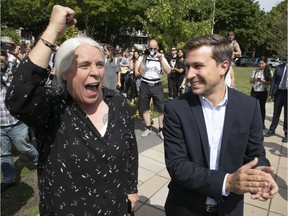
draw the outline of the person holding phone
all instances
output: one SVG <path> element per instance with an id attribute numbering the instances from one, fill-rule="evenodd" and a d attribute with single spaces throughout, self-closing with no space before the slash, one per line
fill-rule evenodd
<path id="1" fill-rule="evenodd" d="M 250 82 L 252 85 L 251 91 L 250 95 L 258 100 L 259 102 L 260 109 L 262 118 L 263 128 L 264 129 L 266 128 L 265 125 L 266 108 L 265 107 L 266 101 L 268 97 L 268 88 L 270 84 L 272 73 L 269 68 L 268 68 L 264 59 L 260 59 L 258 62 L 258 68 L 254 69 L 250 78 Z"/>
<path id="2" fill-rule="evenodd" d="M 145 138 L 152 133 L 150 114 L 150 102 L 152 98 L 155 109 L 159 114 L 158 119 L 159 130 L 158 135 L 162 140 L 164 139 L 163 134 L 163 122 L 164 114 L 163 116 L 164 109 L 164 105 L 165 101 L 163 87 L 161 83 L 161 80 L 163 73 L 169 74 L 171 70 L 167 60 L 162 54 L 158 52 L 159 48 L 157 40 L 151 39 L 148 43 L 148 49 L 145 50 L 144 55 L 139 58 L 138 63 L 138 71 L 141 76 L 141 83 L 139 89 L 139 96 L 138 107 L 139 111 L 143 113 L 143 117 L 145 124 L 145 129 L 141 135 L 141 137 Z"/>
<path id="3" fill-rule="evenodd" d="M 13 51 L 11 50 L 15 49 L 15 44 L 4 42 L 3 43 L 1 39 L 1 50 L 9 51 Z"/>
<path id="4" fill-rule="evenodd" d="M 23 55 L 20 51 L 21 51 L 21 47 L 16 45 L 16 44 L 11 37 L 7 36 L 2 36 L 0 40 L 1 42 L 1 50 L 3 50 L 7 52 L 8 58 L 8 63 L 10 68 L 16 67 L 19 63 L 21 59 L 22 60 L 24 56 Z"/>

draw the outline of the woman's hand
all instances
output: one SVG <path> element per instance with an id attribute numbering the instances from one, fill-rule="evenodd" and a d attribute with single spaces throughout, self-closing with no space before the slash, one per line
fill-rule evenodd
<path id="1" fill-rule="evenodd" d="M 64 7 L 59 5 L 54 5 L 53 8 L 51 15 L 49 24 L 47 28 L 48 31 L 51 32 L 56 33 L 58 37 L 62 36 L 65 33 L 67 29 L 73 25 L 75 25 L 77 21 L 76 20 L 74 17 L 75 13 L 72 9 L 68 7 Z"/>
<path id="2" fill-rule="evenodd" d="M 139 198 L 138 193 L 133 193 L 135 194 L 128 194 L 128 199 L 130 200 L 131 204 L 131 209 L 134 209 L 136 205 L 137 201 L 138 203 Z"/>

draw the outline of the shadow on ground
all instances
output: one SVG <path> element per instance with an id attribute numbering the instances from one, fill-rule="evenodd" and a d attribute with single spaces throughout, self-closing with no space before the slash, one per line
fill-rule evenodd
<path id="1" fill-rule="evenodd" d="M 136 207 L 135 214 L 135 215 L 140 216 L 146 216 L 150 215 L 157 216 L 165 216 L 165 212 L 163 206 L 155 205 L 156 204 L 151 204 L 149 198 L 148 198 L 144 196 L 139 196 L 139 200 Z"/>
<path id="2" fill-rule="evenodd" d="M 36 172 L 35 168 L 28 158 L 22 155 L 15 159 L 16 177 L 16 184 L 9 188 L 1 194 L 1 216 L 8 216 L 17 215 L 17 213 L 22 207 L 27 205 L 29 200 L 33 197 L 35 197 L 35 193 L 39 193 L 32 187 L 37 185 L 37 181 Z M 30 175 L 33 171 L 36 175 Z M 21 215 L 27 215 L 22 212 Z M 35 203 L 32 204 L 35 205 Z"/>

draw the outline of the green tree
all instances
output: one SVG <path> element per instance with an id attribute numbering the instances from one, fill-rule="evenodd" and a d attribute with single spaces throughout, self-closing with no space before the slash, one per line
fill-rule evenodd
<path id="1" fill-rule="evenodd" d="M 196 9 L 202 2 L 198 0 L 178 0 L 176 5 L 175 0 L 147 0 L 146 3 L 150 7 L 146 7 L 145 14 L 140 20 L 143 26 L 143 29 L 147 31 L 150 37 L 156 38 L 162 45 L 166 49 L 172 46 L 182 44 L 192 38 L 200 35 L 209 33 L 210 29 L 210 21 L 203 19 L 197 19 L 193 14 L 193 8 Z"/>
<path id="2" fill-rule="evenodd" d="M 267 16 L 267 28 L 269 31 L 269 36 L 267 39 L 267 43 L 271 48 L 271 49 L 276 51 L 276 56 L 281 58 L 282 59 L 287 59 L 287 0 L 285 0 L 279 4 L 270 11 Z"/>
<path id="3" fill-rule="evenodd" d="M 180 44 L 194 36 L 207 33 L 209 32 L 209 21 L 200 19 L 194 15 L 192 8 L 197 8 L 200 4 L 200 0 L 180 0 L 176 3 L 171 0 L 139 0 L 135 1 L 121 0 L 60 0 L 62 1 L 52 0 L 48 1 L 44 0 L 37 0 L 33 1 L 27 0 L 3 0 L 1 9 L 2 15 L 2 22 L 8 26 L 12 26 L 16 28 L 20 27 L 31 30 L 35 36 L 42 32 L 47 25 L 53 4 L 59 4 L 71 7 L 76 12 L 77 26 L 78 30 L 85 30 L 87 35 L 101 40 L 105 42 L 114 42 L 118 35 L 128 32 L 132 33 L 138 30 L 146 30 L 152 37 L 156 37 L 166 48 L 174 44 Z M 2 9 L 7 7 L 7 10 Z"/>
<path id="4" fill-rule="evenodd" d="M 35 36 L 42 32 L 47 24 L 51 13 L 52 4 L 48 1 L 42 0 L 1 0 L 1 26 L 11 27 L 16 29 L 21 27 L 25 29 L 29 29 Z"/>
<path id="5" fill-rule="evenodd" d="M 236 35 L 237 40 L 240 44 L 242 51 L 245 51 L 245 48 L 256 47 L 264 43 L 266 39 L 268 32 L 265 26 L 265 12 L 260 10 L 259 3 L 254 0 L 243 0 L 239 1 L 229 0 L 216 0 L 215 25 L 215 33 L 224 35 L 228 35 L 228 31 L 234 31 Z"/>
<path id="6" fill-rule="evenodd" d="M 5 29 L 1 32 L 1 36 L 4 36 L 11 37 L 13 41 L 17 44 L 21 43 L 20 42 L 20 38 L 18 34 L 16 33 L 15 29 L 11 28 L 7 28 Z"/>
<path id="7" fill-rule="evenodd" d="M 64 0 L 60 1 L 53 1 L 53 4 L 59 4 L 68 6 L 75 10 L 76 14 L 77 24 L 77 28 L 82 31 L 84 30 L 87 35 L 105 42 L 113 43 L 116 36 L 122 33 L 127 31 L 131 32 L 137 28 L 141 25 L 136 17 L 137 16 L 141 16 L 144 12 L 141 1 L 115 0 L 105 1 L 107 0 Z"/>
<path id="8" fill-rule="evenodd" d="M 214 33 L 225 35 L 231 30 L 235 31 L 237 39 L 239 42 L 243 52 L 249 47 L 257 47 L 263 44 L 267 43 L 279 52 L 281 47 L 286 47 L 277 40 L 277 33 L 284 37 L 287 27 L 285 24 L 285 19 L 287 22 L 287 12 L 283 13 L 275 8 L 268 15 L 259 9 L 259 3 L 255 0 L 243 0 L 239 1 L 229 0 L 178 0 L 177 3 L 173 0 L 136 0 L 132 1 L 124 0 L 71 0 L 1 0 L 1 26 L 11 27 L 15 29 L 20 27 L 30 30 L 35 37 L 44 30 L 48 23 L 53 5 L 58 4 L 64 5 L 70 7 L 75 10 L 77 22 L 76 26 L 79 31 L 83 31 L 89 36 L 102 41 L 114 44 L 117 43 L 117 36 L 126 33 L 131 34 L 139 29 L 149 33 L 149 37 L 156 38 L 165 49 L 175 45 L 180 47 L 191 38 L 201 35 L 211 33 L 213 16 L 215 19 Z M 213 2 L 216 2 L 215 13 L 215 17 L 213 14 Z M 287 6 L 287 0 L 280 5 Z M 283 33 L 279 32 L 283 29 Z"/>
<path id="9" fill-rule="evenodd" d="M 59 47 L 65 40 L 66 40 L 77 35 L 78 33 L 78 31 L 76 27 L 74 26 L 73 26 L 69 28 L 61 38 L 60 37 L 56 43 Z"/>
<path id="10" fill-rule="evenodd" d="M 45 28 L 47 26 L 53 5 L 58 4 L 68 6 L 75 10 L 76 14 L 76 19 L 78 20 L 77 27 L 80 30 L 85 30 L 88 36 L 96 38 L 102 38 L 107 41 L 114 37 L 122 31 L 124 26 L 132 28 L 131 26 L 136 22 L 129 19 L 139 12 L 139 10 L 135 10 L 130 6 L 130 2 L 126 0 L 113 0 L 109 1 L 103 0 L 49 0 L 51 1 L 43 0 L 37 0 L 33 1 L 29 0 L 1 0 L 1 23 L 8 27 L 30 29 L 35 37 L 42 32 Z M 133 3 L 132 5 L 137 5 Z M 137 25 L 139 26 L 139 21 Z"/>

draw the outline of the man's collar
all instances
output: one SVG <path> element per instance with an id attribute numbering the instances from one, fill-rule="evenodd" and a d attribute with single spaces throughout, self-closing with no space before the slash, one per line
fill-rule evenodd
<path id="1" fill-rule="evenodd" d="M 221 102 L 216 105 L 218 106 L 215 106 L 215 108 L 219 106 L 223 106 L 227 105 L 228 101 L 228 88 L 226 84 L 225 87 L 225 91 L 224 98 L 220 101 Z M 201 95 L 199 95 L 199 97 L 202 104 L 204 101 L 208 102 L 212 107 L 212 104 L 208 99 Z"/>

